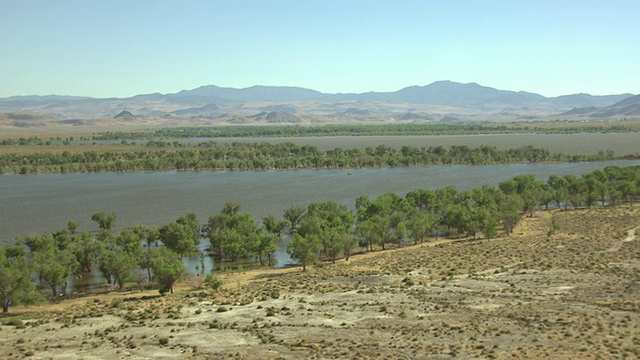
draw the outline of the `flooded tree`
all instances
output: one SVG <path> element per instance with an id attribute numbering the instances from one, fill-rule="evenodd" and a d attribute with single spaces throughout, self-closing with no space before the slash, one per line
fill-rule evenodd
<path id="1" fill-rule="evenodd" d="M 160 288 L 160 293 L 163 294 L 167 292 L 173 293 L 173 284 L 177 281 L 185 274 L 185 268 L 179 255 L 166 247 L 159 247 L 154 249 L 153 249 L 150 263 L 155 278 Z"/>
<path id="2" fill-rule="evenodd" d="M 39 294 L 35 291 L 36 285 L 33 279 L 34 268 L 27 259 L 26 253 L 22 247 L 16 246 L 4 246 L 0 248 L 0 301 L 2 304 L 2 309 L 3 313 L 8 313 L 10 306 L 35 302 L 40 298 Z"/>

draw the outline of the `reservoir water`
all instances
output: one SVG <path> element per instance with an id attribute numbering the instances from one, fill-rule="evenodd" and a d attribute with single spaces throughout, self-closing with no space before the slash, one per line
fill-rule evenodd
<path id="1" fill-rule="evenodd" d="M 226 202 L 233 201 L 241 204 L 241 211 L 250 213 L 258 220 L 267 215 L 282 217 L 284 210 L 292 205 L 306 205 L 314 201 L 332 200 L 353 208 L 355 199 L 360 195 L 376 196 L 390 192 L 402 194 L 417 188 L 435 189 L 454 184 L 460 190 L 489 185 L 494 185 L 520 174 L 534 174 L 544 181 L 551 175 L 582 174 L 611 165 L 623 166 L 640 164 L 639 160 L 583 163 L 486 165 L 482 166 L 444 166 L 367 169 L 227 172 L 90 173 L 86 174 L 0 175 L 0 242 L 10 242 L 17 237 L 48 232 L 64 228 L 69 220 L 77 221 L 80 231 L 98 229 L 90 217 L 99 210 L 117 214 L 116 230 L 136 224 L 159 225 L 171 222 L 188 212 L 196 212 L 201 223 L 206 222 L 209 216 L 220 211 Z"/>
<path id="2" fill-rule="evenodd" d="M 272 215 L 281 218 L 284 210 L 292 205 L 305 206 L 314 201 L 332 200 L 353 208 L 356 197 L 363 194 L 373 198 L 384 193 L 395 192 L 403 195 L 416 188 L 435 189 L 451 185 L 461 190 L 488 185 L 496 186 L 500 182 L 521 174 L 533 174 L 544 181 L 551 175 L 579 175 L 610 166 L 640 165 L 640 160 L 581 163 L 442 166 L 368 169 L 273 171 L 221 172 L 96 173 L 82 174 L 0 175 L 0 243 L 13 242 L 16 237 L 49 232 L 66 227 L 68 220 L 75 220 L 79 225 L 79 231 L 96 231 L 98 226 L 89 218 L 96 212 L 103 211 L 117 214 L 115 230 L 136 224 L 159 225 L 168 223 L 189 212 L 196 212 L 201 223 L 206 223 L 209 216 L 220 211 L 226 202 L 233 201 L 241 204 L 241 211 L 251 213 L 258 222 L 263 216 Z M 69 278 L 69 291 L 75 291 L 104 285 L 105 281 L 99 271 L 92 271 L 81 279 Z M 279 268 L 293 263 L 286 251 L 287 238 L 278 243 L 278 250 L 274 256 Z M 199 274 L 200 259 L 184 259 L 189 274 Z M 215 264 L 212 258 L 206 256 L 204 269 L 207 273 L 215 266 L 238 266 L 244 263 L 226 264 Z M 203 251 L 209 244 L 205 238 L 200 247 Z M 244 264 L 251 265 L 251 259 L 246 259 Z"/>

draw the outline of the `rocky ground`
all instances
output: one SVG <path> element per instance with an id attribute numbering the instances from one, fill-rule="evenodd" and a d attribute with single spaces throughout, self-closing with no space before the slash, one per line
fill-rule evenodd
<path id="1" fill-rule="evenodd" d="M 297 269 L 256 271 L 221 277 L 225 284 L 219 292 L 191 289 L 186 284 L 177 294 L 161 297 L 155 292 L 142 293 L 132 292 L 94 295 L 46 306 L 12 309 L 11 315 L 0 318 L 0 359 L 71 359 L 218 358 L 259 359 L 338 358 L 359 359 L 491 359 L 585 359 L 640 358 L 640 207 L 625 207 L 538 212 L 523 220 L 513 236 L 489 240 L 442 240 L 413 247 L 368 254 L 335 264 L 319 265 L 304 273 Z"/>

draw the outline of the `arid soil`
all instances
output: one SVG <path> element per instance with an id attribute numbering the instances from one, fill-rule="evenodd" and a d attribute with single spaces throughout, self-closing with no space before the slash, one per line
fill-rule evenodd
<path id="1" fill-rule="evenodd" d="M 311 358 L 384 359 L 545 359 L 585 359 L 640 358 L 640 237 L 636 232 L 640 223 L 640 207 L 621 206 L 614 208 L 543 211 L 523 220 L 512 236 L 488 240 L 442 240 L 416 246 L 364 255 L 334 264 L 318 265 L 303 273 L 299 269 L 267 270 L 220 276 L 225 284 L 219 292 L 189 289 L 199 282 L 191 278 L 176 294 L 161 297 L 155 292 L 114 292 L 65 301 L 58 304 L 11 309 L 13 314 L 0 318 L 0 359 L 144 359 L 148 358 L 293 359 Z M 552 232 L 552 218 L 559 227 Z"/>

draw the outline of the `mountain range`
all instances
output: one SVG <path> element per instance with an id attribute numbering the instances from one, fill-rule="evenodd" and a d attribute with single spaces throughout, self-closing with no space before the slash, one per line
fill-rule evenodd
<path id="1" fill-rule="evenodd" d="M 611 118 L 640 116 L 640 97 L 628 94 L 597 96 L 586 94 L 578 94 L 550 97 L 528 92 L 500 90 L 473 83 L 464 84 L 448 81 L 439 81 L 425 86 L 410 86 L 394 92 L 378 92 L 329 94 L 305 88 L 272 86 L 255 86 L 239 89 L 208 85 L 171 94 L 142 94 L 127 98 L 101 98 L 62 96 L 17 96 L 0 99 L 0 112 L 13 114 L 12 121 L 24 124 L 35 123 L 38 116 L 54 119 L 66 120 L 68 124 L 80 124 L 79 119 L 90 122 L 94 119 L 114 119 L 131 122 L 141 122 L 152 119 L 199 124 L 303 123 L 402 121 L 406 122 L 469 121 L 490 120 L 494 121 L 572 118 Z"/>

